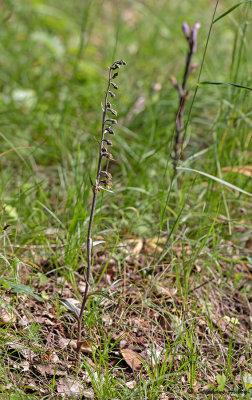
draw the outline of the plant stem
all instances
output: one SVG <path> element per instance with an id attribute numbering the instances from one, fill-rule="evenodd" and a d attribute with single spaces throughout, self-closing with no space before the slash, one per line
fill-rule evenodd
<path id="1" fill-rule="evenodd" d="M 185 92 L 186 82 L 187 84 L 187 79 L 189 75 L 189 68 L 191 63 L 192 55 L 193 55 L 192 46 L 190 46 L 190 48 L 187 54 L 185 67 L 182 84 L 180 90 L 178 90 L 179 96 L 179 105 L 178 110 L 176 116 L 176 134 L 174 148 L 175 155 L 174 164 L 174 171 L 176 171 L 177 164 L 179 159 L 182 155 L 181 146 L 183 139 L 184 129 L 183 116 L 185 104 L 189 96 L 188 97 L 188 92 Z"/>
<path id="2" fill-rule="evenodd" d="M 174 144 L 174 160 L 173 165 L 175 178 L 177 171 L 177 166 L 179 159 L 183 157 L 182 150 L 182 146 L 184 138 L 184 126 L 183 117 L 185 105 L 189 97 L 189 91 L 186 90 L 186 85 L 188 77 L 193 70 L 197 68 L 197 64 L 191 64 L 193 54 L 196 52 L 197 46 L 197 32 L 200 27 L 200 23 L 196 23 L 191 30 L 188 25 L 185 21 L 182 25 L 182 29 L 184 33 L 189 46 L 189 49 L 187 53 L 186 58 L 182 84 L 178 84 L 176 78 L 171 77 L 171 81 L 173 85 L 177 90 L 179 95 L 179 103 L 178 110 L 176 114 L 176 128 L 175 126 L 176 134 Z"/>
<path id="3" fill-rule="evenodd" d="M 88 228 L 87 239 L 87 269 L 85 278 L 86 282 L 85 292 L 84 293 L 80 313 L 78 320 L 77 346 L 77 357 L 79 360 L 80 348 L 81 350 L 82 325 L 82 321 L 86 305 L 88 299 L 88 295 L 90 283 L 90 278 L 92 259 L 92 229 L 95 211 L 99 186 L 100 177 L 101 173 L 102 155 L 102 150 L 105 131 L 105 125 L 107 110 L 108 96 L 110 88 L 111 82 L 111 77 L 112 69 L 110 66 L 109 71 L 108 84 L 105 96 L 103 115 L 102 122 L 102 128 L 100 145 L 96 179 L 95 185 L 92 186 L 93 193 L 93 197 Z"/>

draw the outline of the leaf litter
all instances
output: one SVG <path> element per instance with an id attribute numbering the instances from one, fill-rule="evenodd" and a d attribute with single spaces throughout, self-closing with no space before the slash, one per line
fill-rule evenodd
<path id="1" fill-rule="evenodd" d="M 91 329 L 92 338 L 88 335 L 84 337 L 81 350 L 83 359 L 95 370 L 99 357 L 99 352 L 104 353 L 106 346 L 106 340 L 110 338 L 111 348 L 108 354 L 107 363 L 114 377 L 119 376 L 121 368 L 125 370 L 126 385 L 130 390 L 137 386 L 136 373 L 140 372 L 149 381 L 146 366 L 154 370 L 165 364 L 171 365 L 171 373 L 179 369 L 185 360 L 185 344 L 181 338 L 190 331 L 190 321 L 194 321 L 194 337 L 199 359 L 208 366 L 207 381 L 211 384 L 216 384 L 215 376 L 221 373 L 219 366 L 228 353 L 229 340 L 233 339 L 236 357 L 233 363 L 233 371 L 243 368 L 246 375 L 246 359 L 242 359 L 250 338 L 250 308 L 246 299 L 233 285 L 232 279 L 226 283 L 226 287 L 218 287 L 218 275 L 206 284 L 196 285 L 189 295 L 186 310 L 184 306 L 185 300 L 178 289 L 176 274 L 170 273 L 173 259 L 165 258 L 157 268 L 153 279 L 148 273 L 155 251 L 155 246 L 160 246 L 157 251 L 161 253 L 166 240 L 133 238 L 124 242 L 124 246 L 112 257 L 102 278 L 90 297 L 90 302 L 99 303 L 101 318 Z M 9 305 L 15 300 L 15 314 L 4 305 L 0 317 L 2 323 L 1 336 L 4 334 L 6 356 L 4 361 L 10 370 L 22 372 L 23 378 L 22 385 L 35 392 L 39 387 L 41 393 L 48 393 L 52 379 L 57 378 L 56 393 L 60 395 L 95 398 L 90 373 L 86 368 L 80 368 L 76 377 L 76 318 L 80 298 L 76 298 L 76 289 L 62 277 L 55 278 L 53 274 L 45 279 L 33 279 L 33 291 L 39 295 L 44 291 L 48 298 L 43 303 L 39 300 L 42 296 L 30 297 L 29 294 L 11 293 L 1 288 L 2 299 Z M 94 255 L 94 277 L 98 277 L 109 257 L 109 251 L 97 245 Z M 182 248 L 178 246 L 173 249 L 178 263 L 186 254 L 190 259 L 192 252 L 190 246 Z M 124 280 L 118 279 L 118 256 L 124 266 Z M 85 287 L 81 269 L 76 280 L 78 289 Z M 238 261 L 233 270 L 234 276 L 244 270 Z M 166 351 L 176 340 L 178 344 L 175 351 Z M 202 370 L 197 379 L 207 380 Z M 195 269 L 195 273 L 199 273 L 202 267 L 199 262 Z M 4 332 L 4 326 L 9 326 L 8 335 Z M 179 276 L 183 286 L 183 275 Z M 38 329 L 39 335 L 32 331 Z M 218 350 L 221 342 L 222 352 Z M 57 298 L 60 306 L 56 307 Z M 204 253 L 201 257 L 204 264 Z M 244 286 L 250 283 L 245 280 Z M 223 262 L 223 270 L 227 266 Z M 27 283 L 24 275 L 22 280 Z M 184 381 L 185 386 L 187 381 L 185 376 Z"/>

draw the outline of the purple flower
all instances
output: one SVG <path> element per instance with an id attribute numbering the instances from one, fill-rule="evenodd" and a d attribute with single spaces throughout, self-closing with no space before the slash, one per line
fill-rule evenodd
<path id="1" fill-rule="evenodd" d="M 191 31 L 187 23 L 185 22 L 183 22 L 182 27 L 182 29 L 187 40 L 188 38 L 189 40 Z"/>
<path id="2" fill-rule="evenodd" d="M 201 25 L 199 22 L 197 22 L 192 29 L 191 34 L 192 48 L 192 52 L 195 53 L 197 49 L 197 37 L 198 31 Z"/>

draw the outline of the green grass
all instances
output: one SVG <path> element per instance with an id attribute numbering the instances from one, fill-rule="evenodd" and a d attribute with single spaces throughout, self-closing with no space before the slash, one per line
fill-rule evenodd
<path id="1" fill-rule="evenodd" d="M 18 2 L 8 0 L 1 5 L 0 78 L 1 197 L 0 230 L 1 249 L 0 254 L 2 306 L 9 307 L 19 316 L 28 289 L 45 298 L 66 331 L 74 337 L 76 320 L 59 302 L 57 295 L 65 293 L 66 281 L 71 283 L 72 296 L 79 297 L 78 285 L 86 262 L 85 244 L 90 207 L 91 195 L 89 176 L 94 180 L 101 123 L 101 103 L 105 89 L 107 68 L 117 58 L 126 59 L 127 67 L 119 77 L 119 90 L 115 102 L 119 115 L 118 127 L 113 143 L 113 156 L 117 160 L 110 165 L 114 180 L 113 193 L 102 193 L 98 199 L 93 232 L 96 237 L 103 237 L 106 243 L 106 252 L 99 246 L 93 262 L 101 266 L 93 271 L 92 290 L 101 290 L 111 296 L 114 305 L 121 298 L 119 317 L 103 296 L 97 294 L 90 297 L 86 319 L 87 333 L 100 339 L 92 366 L 87 356 L 82 358 L 82 369 L 88 370 L 96 399 L 154 399 L 193 398 L 188 389 L 198 387 L 241 388 L 236 379 L 239 374 L 250 373 L 251 356 L 248 343 L 237 336 L 236 325 L 227 338 L 221 327 L 224 316 L 241 318 L 240 325 L 247 326 L 249 318 L 245 304 L 250 300 L 251 258 L 248 241 L 251 234 L 251 198 L 242 192 L 252 193 L 251 176 L 231 170 L 235 167 L 251 164 L 251 91 L 232 86 L 198 85 L 198 71 L 192 74 L 189 81 L 191 95 L 185 111 L 186 132 L 184 158 L 180 162 L 177 176 L 174 181 L 171 153 L 178 102 L 176 90 L 170 85 L 169 76 L 174 75 L 180 80 L 183 73 L 186 46 L 181 29 L 184 19 L 191 25 L 197 21 L 201 22 L 198 40 L 198 50 L 193 59 L 202 66 L 200 82 L 224 82 L 252 88 L 251 65 L 251 6 L 249 2 L 238 7 L 214 24 L 207 42 L 215 5 L 205 0 L 172 2 L 162 0 L 107 2 L 99 0 L 62 2 L 58 0 L 26 0 Z M 46 393 L 36 393 L 28 390 L 22 380 L 25 373 L 8 365 L 7 336 L 12 335 L 32 348 L 43 344 L 43 325 L 32 321 L 36 312 L 30 304 L 28 311 L 32 322 L 26 327 L 14 329 L 12 324 L 2 325 L 0 332 L 1 359 L 0 386 L 3 390 L 2 399 L 54 398 L 58 378 L 43 377 L 33 371 Z M 155 348 L 156 340 L 163 341 L 162 361 L 154 367 L 146 362 L 144 370 L 132 373 L 120 360 L 116 334 L 138 330 L 141 318 L 150 325 L 144 331 L 152 359 L 158 358 Z M 163 252 L 131 254 L 131 262 L 125 248 L 128 239 L 144 240 L 159 237 Z M 237 3 L 229 0 L 219 3 L 215 18 Z M 174 291 L 167 301 L 167 294 L 158 292 L 157 284 Z M 103 319 L 104 314 L 113 319 L 115 325 L 107 326 Z M 8 290 L 19 292 L 7 302 Z M 224 184 L 207 177 L 204 173 L 222 180 Z M 134 389 L 128 388 L 127 382 L 136 381 Z M 49 287 L 51 282 L 57 289 L 57 294 Z M 241 306 L 235 308 L 238 295 Z M 236 186 L 240 191 L 229 187 L 226 183 Z M 111 364 L 112 352 L 117 362 Z M 212 279 L 200 289 L 196 287 Z M 113 281 L 106 283 L 108 274 Z M 37 311 L 43 312 L 42 302 Z M 220 325 L 215 318 L 222 316 Z M 127 295 L 133 288 L 136 293 Z"/>

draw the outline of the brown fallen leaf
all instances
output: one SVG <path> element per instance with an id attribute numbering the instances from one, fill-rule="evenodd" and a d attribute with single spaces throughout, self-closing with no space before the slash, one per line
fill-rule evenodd
<path id="1" fill-rule="evenodd" d="M 35 367 L 41 374 L 41 375 L 45 377 L 46 375 L 53 376 L 62 376 L 67 375 L 67 371 L 61 370 L 59 367 L 59 365 L 50 363 L 51 364 L 44 364 L 36 365 Z"/>
<path id="2" fill-rule="evenodd" d="M 81 352 L 85 353 L 92 354 L 95 349 L 94 345 L 92 344 L 96 341 L 92 338 L 87 338 L 87 339 L 81 342 Z M 59 340 L 59 344 L 61 348 L 64 348 L 68 346 L 75 350 L 77 349 L 77 340 L 69 339 L 60 337 Z"/>
<path id="3" fill-rule="evenodd" d="M 121 349 L 121 353 L 124 359 L 131 369 L 136 370 L 140 369 L 144 361 L 143 357 L 142 357 L 137 353 L 130 349 L 125 348 L 127 349 Z"/>
<path id="4" fill-rule="evenodd" d="M 243 166 L 227 167 L 223 167 L 222 170 L 224 172 L 235 172 L 240 173 L 246 176 L 251 177 L 252 177 L 252 166 L 248 165 L 247 166 Z"/>
<path id="5" fill-rule="evenodd" d="M 29 371 L 30 365 L 31 364 L 27 361 L 21 361 L 20 363 L 20 361 L 17 363 L 15 362 L 12 364 L 13 368 L 24 371 L 25 373 L 25 371 Z"/>
<path id="6" fill-rule="evenodd" d="M 135 380 L 131 380 L 133 381 L 126 382 L 126 386 L 130 389 L 134 389 L 136 385 L 137 384 Z"/>
<path id="7" fill-rule="evenodd" d="M 87 390 L 83 388 L 83 384 L 74 377 L 72 376 L 67 376 L 67 377 L 59 379 L 57 386 L 57 392 L 63 396 L 75 396 L 79 398 L 82 396 L 85 398 L 94 398 L 94 393 L 91 389 Z"/>
<path id="8" fill-rule="evenodd" d="M 141 352 L 141 356 L 151 365 L 154 366 L 158 363 L 160 363 L 164 361 L 164 357 L 165 351 L 164 353 L 164 348 L 158 345 L 153 345 L 152 349 L 147 348 Z"/>
<path id="9" fill-rule="evenodd" d="M 7 341 L 6 344 L 7 351 L 11 350 L 12 351 L 16 351 L 22 355 L 25 359 L 30 361 L 31 363 L 33 360 L 37 355 L 37 353 L 28 347 L 20 343 L 15 342 L 11 342 Z"/>
<path id="10" fill-rule="evenodd" d="M 134 255 L 138 255 L 141 251 L 143 247 L 143 239 L 139 238 L 135 238 L 133 239 L 128 239 L 126 243 L 129 247 L 130 248 L 125 249 L 128 254 Z"/>
<path id="11" fill-rule="evenodd" d="M 55 326 L 55 322 L 50 320 L 49 318 L 42 316 L 35 316 L 34 318 L 34 322 L 38 323 L 45 326 L 46 325 L 51 326 Z"/>
<path id="12" fill-rule="evenodd" d="M 163 238 L 153 237 L 155 238 L 150 238 L 146 239 L 146 244 L 147 248 L 152 249 L 150 250 L 157 251 L 159 253 L 160 253 L 164 250 L 163 249 L 159 244 L 161 244 L 165 243 L 166 239 L 167 238 Z"/>
<path id="13" fill-rule="evenodd" d="M 155 286 L 155 290 L 159 296 L 160 295 L 167 296 L 173 298 L 177 293 L 177 288 L 168 288 L 166 285 L 165 287 L 166 281 L 164 281 L 162 285 L 157 282 Z"/>
<path id="14" fill-rule="evenodd" d="M 0 323 L 5 324 L 7 324 L 15 322 L 16 318 L 16 316 L 12 313 L 11 313 L 8 311 L 3 307 L 1 307 L 0 312 Z"/>
<path id="15" fill-rule="evenodd" d="M 132 250 L 132 254 L 134 255 L 138 255 L 141 251 L 143 247 L 143 241 L 142 239 L 138 239 L 134 245 L 134 248 Z"/>

